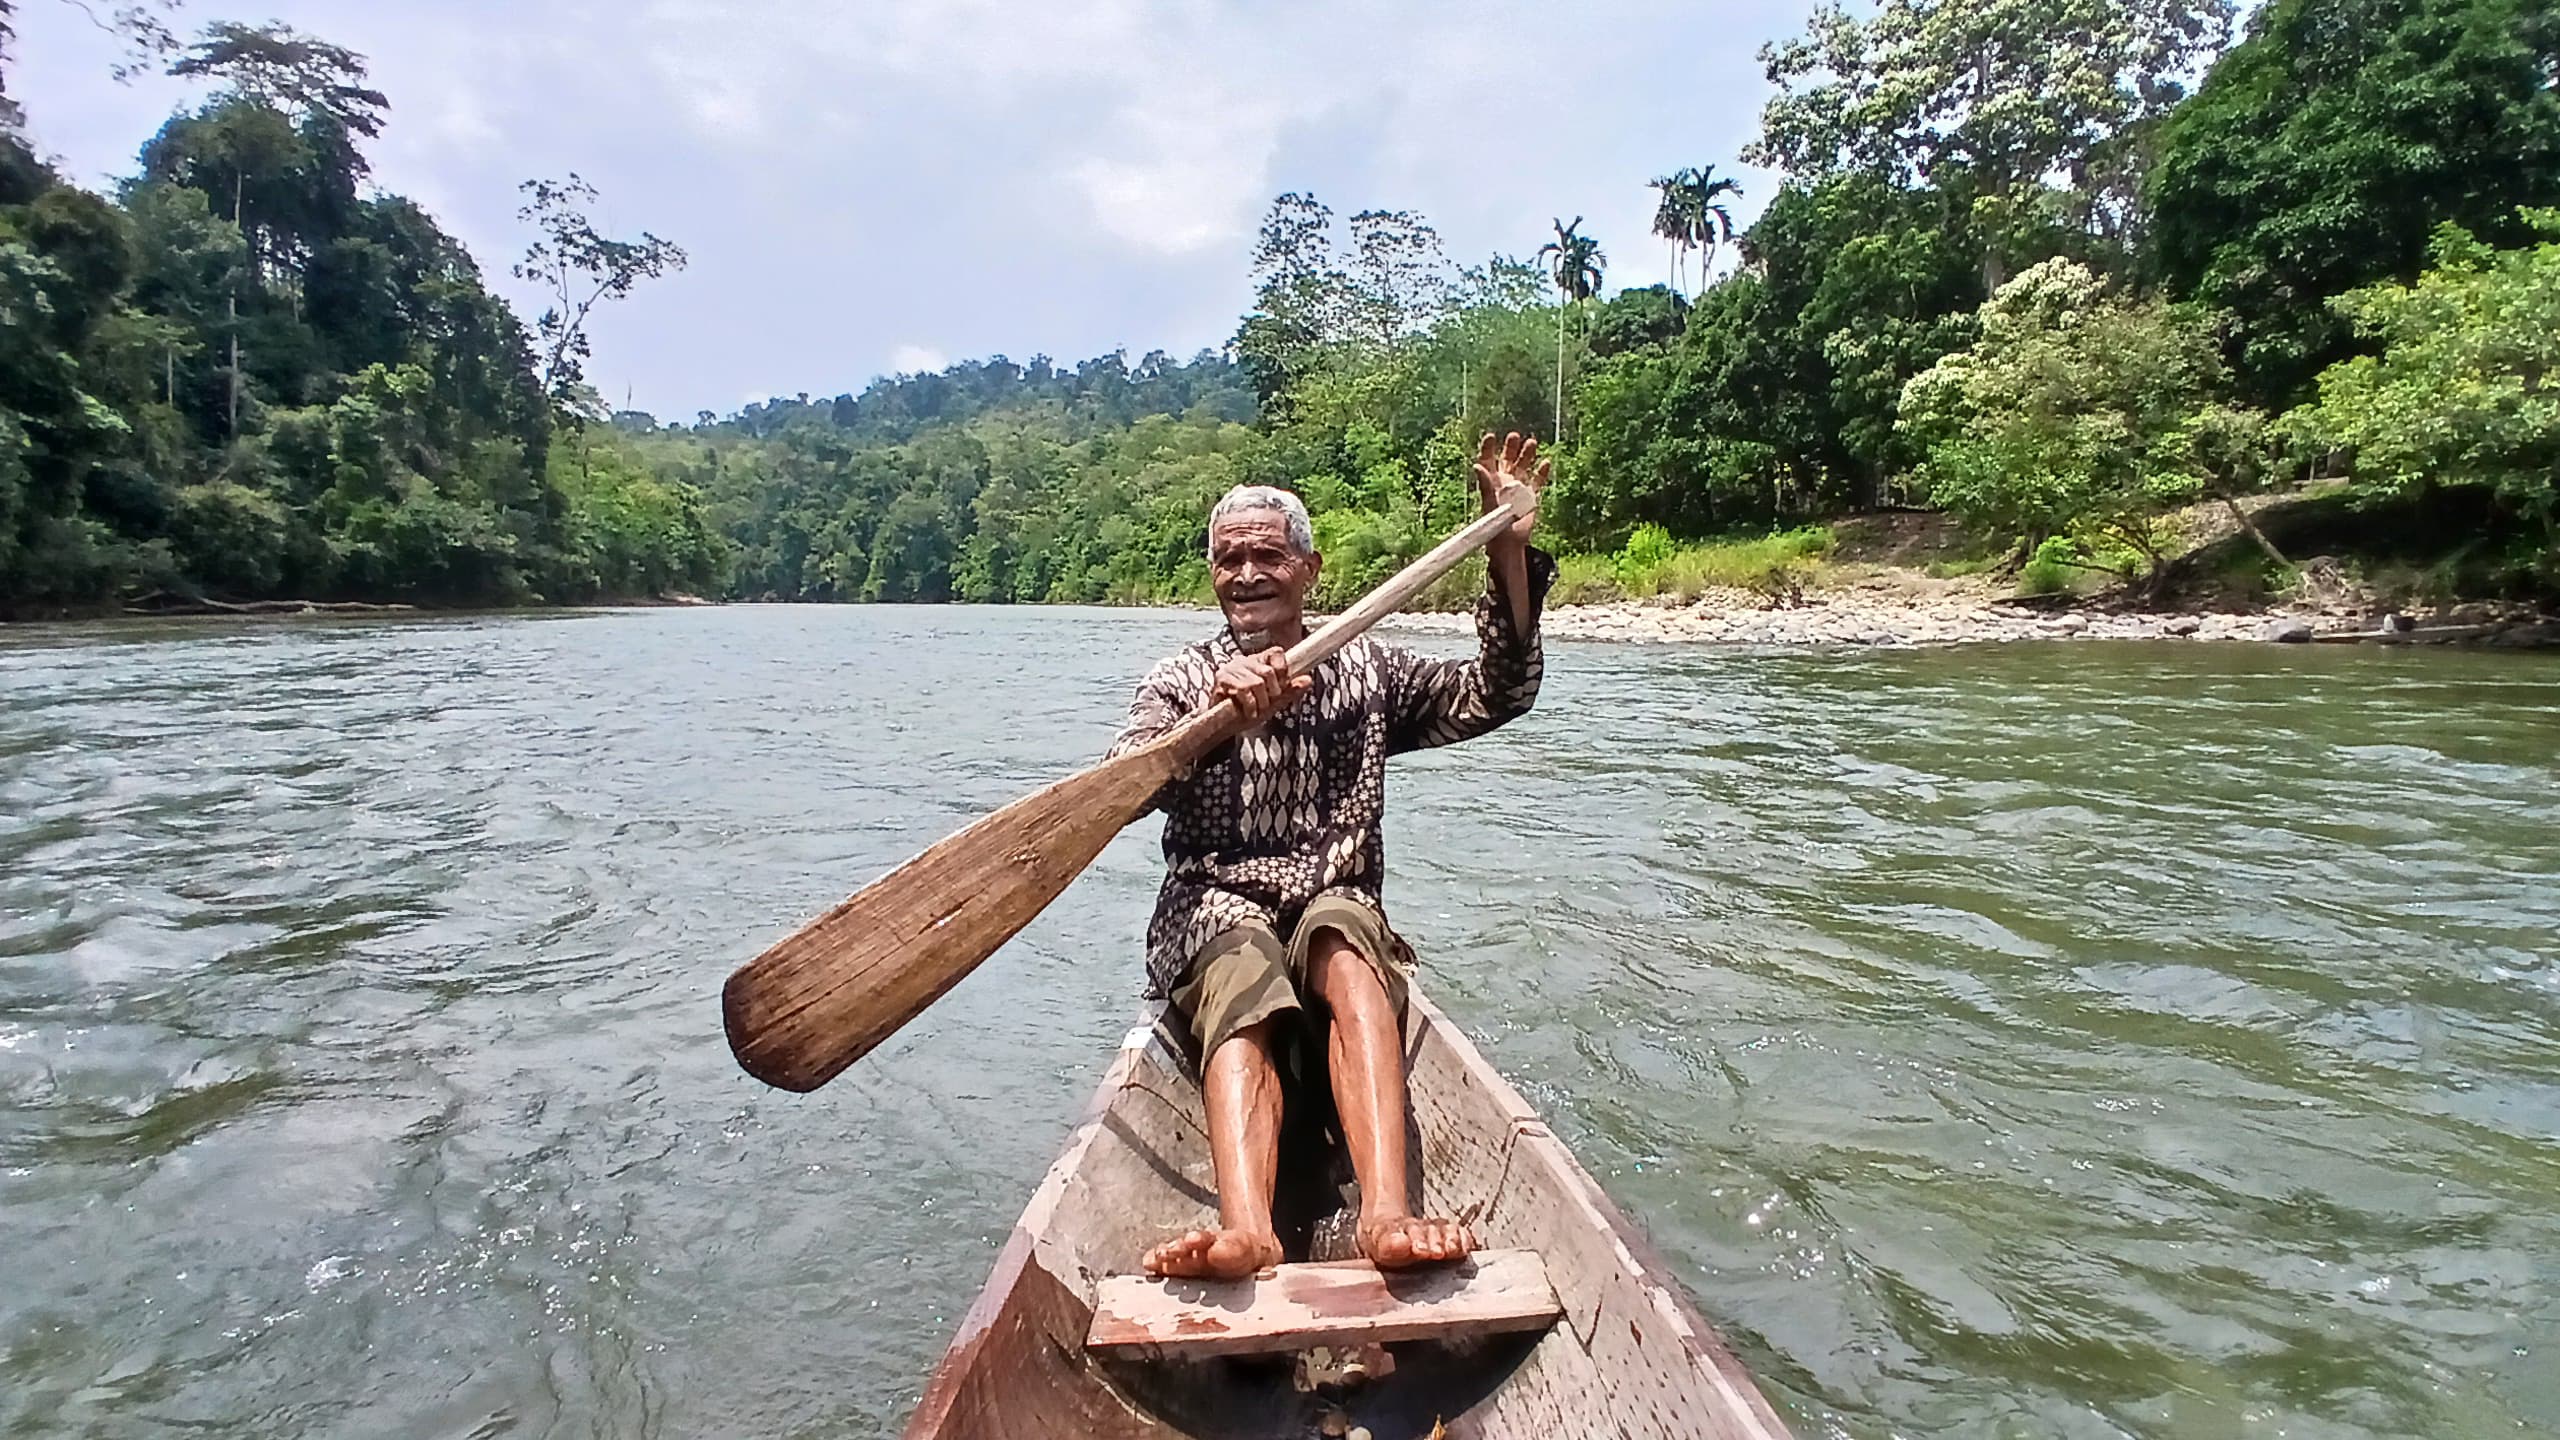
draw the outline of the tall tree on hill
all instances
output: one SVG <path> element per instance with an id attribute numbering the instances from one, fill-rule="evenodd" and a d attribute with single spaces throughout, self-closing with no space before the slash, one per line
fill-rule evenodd
<path id="1" fill-rule="evenodd" d="M 1985 241 L 1981 275 L 1987 291 L 2049 246 L 2038 236 L 2059 227 L 2096 230 L 2102 195 L 2093 173 L 2119 174 L 2140 131 L 2184 97 L 2181 76 L 2218 51 L 2229 35 L 2233 0 L 1884 0 L 1872 17 L 1855 17 L 1837 0 L 1818 7 L 1801 37 L 1762 48 L 1761 59 L 1777 92 L 1764 108 L 1761 136 L 1744 155 L 1806 181 L 1844 172 L 1863 172 L 1946 191 L 1965 202 Z"/>
<path id="2" fill-rule="evenodd" d="M 1368 210 L 1350 217 L 1349 300 L 1367 339 L 1383 349 L 1427 329 L 1448 312 L 1451 302 L 1450 265 L 1438 233 L 1428 222 L 1410 211 Z"/>
<path id="3" fill-rule="evenodd" d="M 2560 13 L 2546 0 L 2273 0 L 2252 18 L 2249 36 L 2213 67 L 2194 99 L 2167 121 L 2150 185 L 2155 269 L 2173 293 L 2202 300 L 2235 316 L 2234 364 L 2243 388 L 2259 402 L 2279 407 L 2307 396 L 2315 374 L 2356 349 L 2348 318 L 2323 302 L 2371 281 L 2414 279 L 2439 221 L 2457 224 L 2493 245 L 2527 240 L 2517 207 L 2560 205 Z"/>
<path id="4" fill-rule="evenodd" d="M 1690 243 L 1701 251 L 1697 287 L 1703 292 L 1714 255 L 1720 246 L 1731 242 L 1735 234 L 1730 211 L 1723 201 L 1727 196 L 1740 198 L 1743 189 L 1735 178 L 1714 176 L 1712 164 L 1687 170 L 1689 197 L 1685 207 L 1691 223 Z"/>
<path id="5" fill-rule="evenodd" d="M 1276 197 L 1258 232 L 1251 252 L 1250 268 L 1255 287 L 1255 308 L 1242 319 L 1234 343 L 1237 358 L 1252 380 L 1265 418 L 1282 419 L 1289 394 L 1316 366 L 1326 347 L 1339 339 L 1350 307 L 1351 281 L 1335 257 L 1332 239 L 1333 211 L 1311 195 L 1293 191 Z"/>
<path id="6" fill-rule="evenodd" d="M 297 121 L 320 118 L 345 131 L 369 139 L 379 135 L 390 103 L 383 93 L 365 85 L 369 67 L 365 56 L 346 48 L 302 34 L 283 24 L 252 26 L 227 21 L 211 23 L 167 72 L 175 77 L 209 79 L 221 82 L 220 99 L 250 101 L 280 111 Z"/>
<path id="7" fill-rule="evenodd" d="M 536 227 L 539 235 L 512 271 L 518 278 L 543 285 L 553 302 L 535 322 L 542 350 L 539 375 L 545 393 L 563 410 L 581 414 L 599 409 L 590 389 L 583 393 L 583 364 L 592 354 L 586 327 L 589 315 L 600 302 L 625 298 L 643 281 L 683 269 L 688 258 L 680 246 L 644 231 L 636 241 L 617 240 L 599 234 L 587 212 L 598 197 L 594 188 L 573 172 L 565 181 L 527 180 L 519 188 L 530 197 L 518 217 Z"/>
<path id="8" fill-rule="evenodd" d="M 380 135 L 389 99 L 365 84 L 369 67 L 363 55 L 276 24 L 255 27 L 220 21 L 207 27 L 169 68 L 171 76 L 215 82 L 212 99 L 195 113 L 173 118 L 142 151 L 144 177 L 205 192 L 244 236 L 246 264 L 225 303 L 227 365 L 226 434 L 236 440 L 241 426 L 242 375 L 240 287 L 258 292 L 275 283 L 293 307 L 300 305 L 302 271 L 317 246 L 352 225 L 360 183 L 370 169 L 357 142 Z"/>
<path id="9" fill-rule="evenodd" d="M 1556 239 L 1541 246 L 1537 254 L 1550 262 L 1550 271 L 1559 294 L 1555 415 L 1555 440 L 1560 446 L 1563 438 L 1563 403 L 1566 313 L 1574 304 L 1594 296 L 1602 283 L 1607 259 L 1595 240 L 1578 232 L 1583 216 L 1568 224 L 1557 219 L 1553 223 Z"/>
<path id="10" fill-rule="evenodd" d="M 1685 167 L 1669 175 L 1657 177 L 1647 183 L 1658 192 L 1657 206 L 1651 225 L 1651 233 L 1667 242 L 1672 254 L 1672 285 L 1676 291 L 1683 286 L 1683 261 L 1692 236 L 1691 210 L 1694 196 L 1690 183 L 1696 171 Z"/>

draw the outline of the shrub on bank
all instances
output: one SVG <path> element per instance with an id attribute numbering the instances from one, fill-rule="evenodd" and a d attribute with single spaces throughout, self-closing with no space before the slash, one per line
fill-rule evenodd
<path id="1" fill-rule="evenodd" d="M 1570 554 L 1560 557 L 1558 578 L 1549 598 L 1551 605 L 1595 604 L 1669 594 L 1686 604 L 1711 589 L 1726 588 L 1772 593 L 1791 592 L 1812 581 L 1820 561 L 1834 549 L 1837 539 L 1827 526 L 1805 527 L 1750 539 L 1681 544 L 1658 525 L 1640 526 L 1617 554 Z"/>
<path id="2" fill-rule="evenodd" d="M 1800 585 L 1812 577 L 1817 563 L 1832 552 L 1837 540 L 1828 526 L 1809 526 L 1752 539 L 1719 541 L 1663 549 L 1654 544 L 1639 548 L 1647 533 L 1641 528 L 1618 558 L 1617 568 L 1623 589 L 1632 597 L 1671 594 L 1686 602 L 1713 588 L 1769 589 L 1773 583 Z"/>

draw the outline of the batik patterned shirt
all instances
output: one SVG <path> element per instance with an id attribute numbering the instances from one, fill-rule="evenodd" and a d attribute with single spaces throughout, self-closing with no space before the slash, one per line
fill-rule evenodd
<path id="1" fill-rule="evenodd" d="M 1385 762 L 1390 755 L 1479 737 L 1533 708 L 1544 664 L 1536 619 L 1556 570 L 1550 556 L 1530 550 L 1531 624 L 1524 634 L 1515 628 L 1509 603 L 1489 588 L 1475 611 L 1481 653 L 1473 660 L 1430 659 L 1364 634 L 1315 668 L 1311 691 L 1260 727 L 1219 748 L 1155 797 L 1165 816 L 1163 847 L 1169 868 L 1148 931 L 1149 994 L 1164 995 L 1180 984 L 1205 943 L 1246 921 L 1261 921 L 1286 939 L 1306 905 L 1322 895 L 1346 896 L 1383 910 Z M 1158 664 L 1140 683 L 1112 754 L 1146 744 L 1208 706 L 1217 670 L 1240 652 L 1224 627 Z"/>

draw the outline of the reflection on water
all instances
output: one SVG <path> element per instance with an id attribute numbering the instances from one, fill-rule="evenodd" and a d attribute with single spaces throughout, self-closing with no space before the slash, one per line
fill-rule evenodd
<path id="1" fill-rule="evenodd" d="M 747 608 L 457 621 L 0 631 L 0 1434 L 870 1434 L 894 1431 L 1131 1012 L 1155 867 L 1151 823 L 1131 832 L 1025 936 L 878 1054 L 813 1097 L 767 1092 L 733 1070 L 717 1032 L 717 982 L 763 943 L 933 838 L 1099 752 L 1133 676 L 1202 622 L 1184 614 Z M 1807 1433 L 2477 1435 L 2560 1423 L 2560 666 L 2536 658 L 2156 645 L 1815 654 L 1560 647 L 1539 713 L 1474 746 L 1402 762 L 1390 817 L 1391 907 L 1426 959 L 1425 978 L 1674 1261 Z"/>

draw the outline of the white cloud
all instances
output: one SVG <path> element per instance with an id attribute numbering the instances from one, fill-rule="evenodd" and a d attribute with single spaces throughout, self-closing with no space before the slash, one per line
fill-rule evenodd
<path id="1" fill-rule="evenodd" d="M 431 8 L 356 0 L 270 0 L 265 13 L 369 55 L 394 112 L 371 152 L 380 186 L 421 200 L 475 252 L 490 282 L 515 295 L 507 266 L 526 238 L 514 213 L 521 179 L 578 171 L 604 194 L 598 222 L 617 235 L 648 229 L 686 246 L 691 268 L 598 313 L 594 372 L 612 394 L 631 386 L 641 406 L 683 415 L 766 376 L 825 395 L 862 386 L 859 356 L 887 356 L 897 368 L 939 368 L 948 355 L 1048 353 L 1066 363 L 1119 346 L 1184 353 L 1225 339 L 1247 299 L 1246 244 L 1262 209 L 1279 190 L 1310 190 L 1343 214 L 1372 206 L 1416 210 L 1439 226 L 1454 257 L 1533 251 L 1553 215 L 1583 214 L 1612 257 L 1611 285 L 1651 283 L 1664 271 L 1644 179 L 1683 164 L 1731 165 L 1765 94 L 1752 48 L 1796 30 L 1813 0 L 1589 0 L 1569 15 L 1532 0 L 969 0 L 544 0 L 445 0 Z M 93 183 L 131 171 L 134 150 L 193 89 L 165 80 L 108 85 L 100 46 L 74 6 L 21 6 L 13 93 L 28 105 L 37 136 Z M 1744 221 L 1768 187 L 1747 171 Z"/>
<path id="2" fill-rule="evenodd" d="M 891 372 L 900 374 L 937 372 L 946 368 L 950 363 L 948 358 L 942 351 L 911 343 L 897 345 L 890 354 L 889 365 Z"/>

